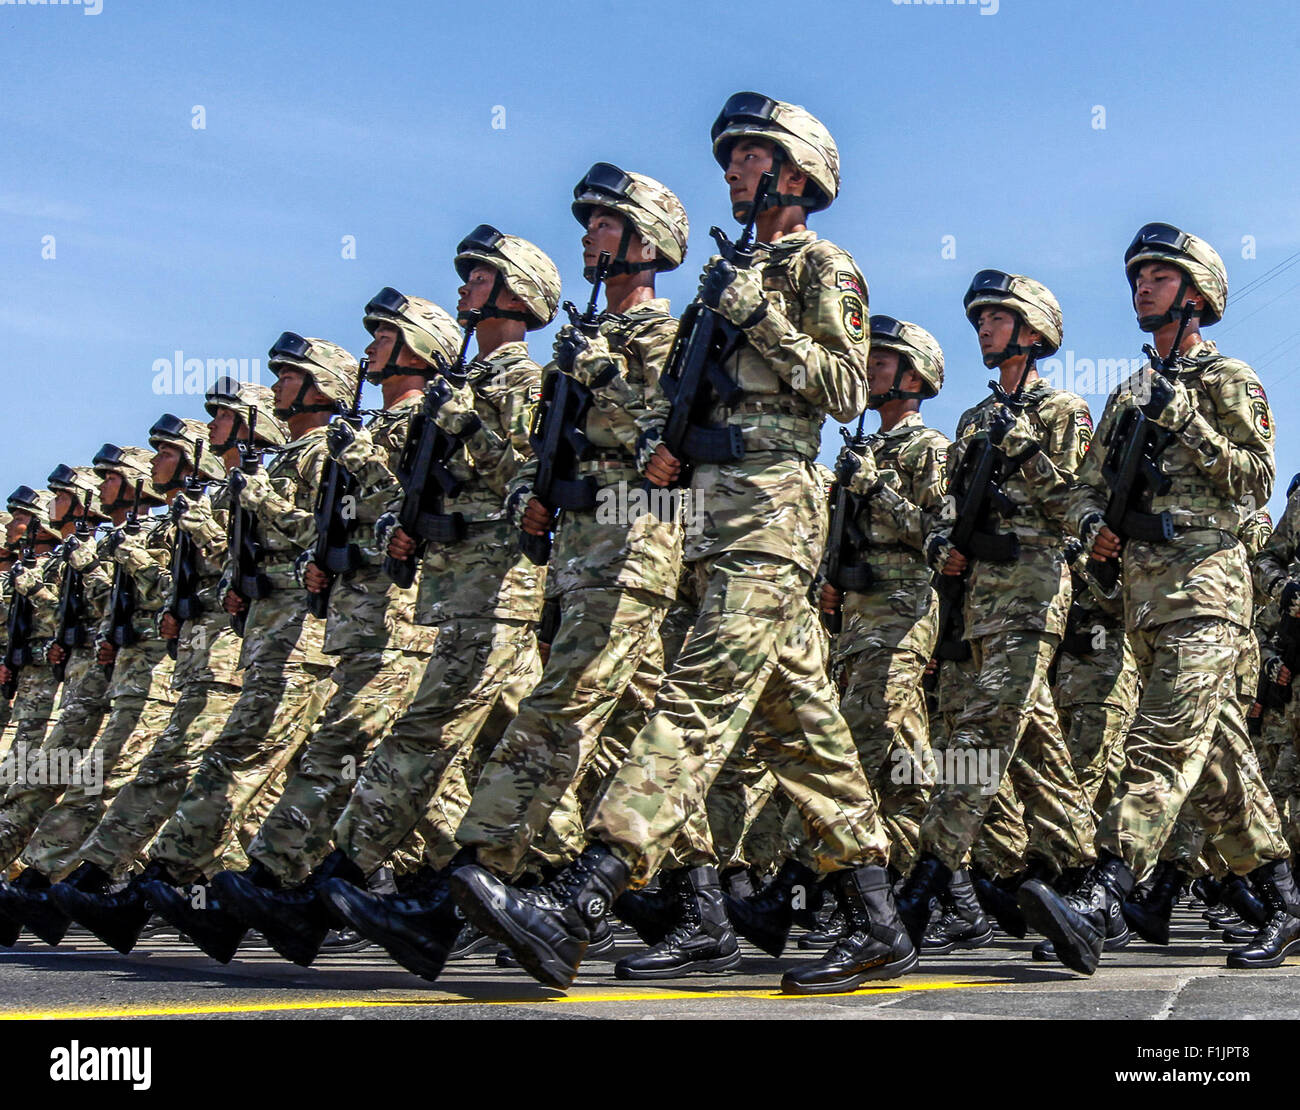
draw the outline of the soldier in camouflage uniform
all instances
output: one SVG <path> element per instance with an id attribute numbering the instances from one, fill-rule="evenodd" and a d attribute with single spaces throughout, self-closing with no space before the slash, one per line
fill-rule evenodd
<path id="1" fill-rule="evenodd" d="M 214 873 L 240 833 L 257 798 L 285 771 L 331 694 L 330 666 L 322 650 L 324 622 L 308 613 L 293 564 L 316 540 L 315 508 L 327 452 L 326 427 L 330 417 L 351 407 L 357 390 L 358 362 L 344 349 L 327 341 L 285 332 L 271 349 L 268 364 L 278 379 L 273 387 L 275 414 L 287 428 L 287 441 L 268 466 L 230 472 L 231 514 L 244 509 L 256 518 L 262 553 L 254 583 L 233 543 L 227 553 L 223 607 L 236 621 L 243 617 L 243 688 L 223 730 L 205 754 L 179 805 L 150 848 L 149 861 L 162 865 L 162 876 L 142 886 L 150 905 L 220 963 L 230 961 L 247 927 L 221 908 L 219 898 L 204 884 L 186 897 L 171 884 L 199 882 Z M 245 435 L 251 413 L 240 413 Z M 258 413 L 259 436 L 265 422 Z"/>
<path id="2" fill-rule="evenodd" d="M 653 875 L 725 757 L 739 741 L 755 708 L 790 704 L 803 731 L 757 753 L 795 799 L 821 845 L 818 863 L 825 871 L 840 871 L 840 890 L 853 926 L 823 960 L 786 973 L 784 988 L 802 993 L 849 989 L 868 977 L 895 977 L 913 966 L 917 955 L 896 917 L 886 871 L 888 840 L 820 654 L 807 649 L 819 633 L 808 597 L 827 533 L 824 493 L 814 464 L 825 414 L 847 422 L 867 405 L 867 289 L 853 258 L 806 228 L 807 213 L 827 208 L 839 190 L 838 152 L 827 128 L 803 109 L 749 92 L 730 97 L 712 129 L 715 156 L 725 171 L 735 214 L 743 221 L 754 207 L 760 254 L 753 268 L 737 268 L 717 257 L 706 267 L 706 281 L 724 283 L 716 310 L 743 333 L 744 341 L 724 363 L 742 393 L 736 404 L 716 406 L 707 419 L 739 430 L 745 449 L 713 462 L 697 458 L 688 488 L 702 515 L 702 527 L 687 539 L 685 557 L 693 566 L 702 602 L 693 628 L 659 691 L 652 719 L 632 743 L 628 758 L 607 789 L 588 828 L 593 843 L 538 895 L 506 886 L 481 866 L 462 867 L 452 879 L 458 902 L 472 922 L 510 946 L 525 968 L 542 982 L 564 988 L 572 982 L 595 925 L 614 899 Z M 643 469 L 654 486 L 667 486 L 679 478 L 683 460 L 676 459 L 651 428 L 641 442 Z M 754 199 L 765 171 L 775 180 L 762 207 Z"/>
<path id="3" fill-rule="evenodd" d="M 150 915 L 141 884 L 162 874 L 156 864 L 115 894 L 104 893 L 101 888 L 124 877 L 175 808 L 206 750 L 220 733 L 238 697 L 242 679 L 237 669 L 239 643 L 220 604 L 218 590 L 226 552 L 224 507 L 200 514 L 189 514 L 190 500 L 203 496 L 201 489 L 182 493 L 188 480 L 200 486 L 219 481 L 239 457 L 232 444 L 225 453 L 204 451 L 213 426 L 165 414 L 150 431 L 150 446 L 157 451 L 153 464 L 153 483 L 170 505 L 165 541 L 173 550 L 170 564 L 156 571 L 156 586 L 165 597 L 158 633 L 176 655 L 171 684 L 178 698 L 165 728 L 131 780 L 115 798 L 77 853 L 91 873 L 80 889 L 68 883 L 55 884 L 50 895 L 62 911 L 120 952 L 131 951 Z M 191 538 L 194 579 L 191 599 L 179 597 L 177 575 L 188 572 L 177 564 L 176 547 L 182 534 Z M 221 411 L 214 402 L 225 395 L 209 391 L 207 405 L 210 415 Z M 269 408 L 270 390 L 250 385 L 263 405 Z M 196 515 L 206 526 L 195 533 Z M 224 502 L 224 489 L 216 498 Z"/>
<path id="4" fill-rule="evenodd" d="M 12 595 L 10 579 L 10 574 L 15 558 L 13 552 L 6 546 L 0 543 L 0 611 L 8 612 L 8 606 Z M 10 699 L 0 698 L 0 751 L 3 751 L 8 742 L 5 736 L 4 730 L 8 723 L 11 709 Z M 6 510 L 0 510 L 0 528 L 7 534 L 12 517 Z M 0 653 L 7 647 L 7 621 L 5 628 L 0 629 Z"/>
<path id="5" fill-rule="evenodd" d="M 73 635 L 84 642 L 71 648 L 55 643 L 48 648 L 46 656 L 52 667 L 64 669 L 58 721 L 47 734 L 38 754 L 46 768 L 62 760 L 71 769 L 70 760 L 90 750 L 108 711 L 108 675 L 96 657 L 93 635 L 105 615 L 113 575 L 101 558 L 93 530 L 109 519 L 99 509 L 98 491 L 100 483 L 93 468 L 60 466 L 50 475 L 50 487 L 55 496 L 53 521 L 65 538 L 58 560 L 63 564 L 57 592 L 64 594 L 69 567 L 81 577 L 84 612 L 79 634 Z M 0 868 L 7 868 L 17 858 L 44 814 L 63 794 L 68 776 L 45 774 L 41 781 L 14 782 L 0 803 Z M 119 524 L 124 520 L 130 502 L 123 500 L 112 510 Z M 74 534 L 79 521 L 84 521 L 81 534 Z"/>
<path id="6" fill-rule="evenodd" d="M 85 866 L 70 876 L 79 847 L 121 789 L 131 780 L 165 727 L 176 701 L 171 687 L 172 663 L 155 624 L 165 598 L 159 587 L 159 571 L 170 559 L 166 520 L 147 515 L 146 508 L 164 505 L 164 496 L 153 483 L 154 451 L 105 444 L 94 459 L 95 471 L 101 478 L 100 501 L 113 514 L 135 504 L 134 489 L 140 489 L 139 514 L 134 513 L 100 545 L 101 557 L 112 561 L 113 583 L 97 642 L 97 662 L 112 669 L 108 692 L 110 710 L 91 751 L 82 761 L 83 775 L 42 818 L 21 857 L 31 873 L 18 905 L 8 904 L 5 910 L 48 943 L 58 944 L 71 921 L 48 894 L 49 882 L 66 876 L 70 885 L 102 891 L 105 877 Z"/>
<path id="7" fill-rule="evenodd" d="M 24 660 L 17 671 L 15 691 L 4 736 L 0 738 L 0 756 L 12 747 L 21 752 L 38 750 L 51 724 L 57 721 L 59 680 L 43 654 L 47 641 L 53 637 L 58 584 L 61 561 L 50 557 L 58 537 L 50 518 L 54 498 L 50 491 L 21 486 L 10 495 L 7 506 L 12 515 L 6 534 L 11 547 L 21 558 L 12 576 L 11 606 L 24 598 L 31 611 L 31 629 Z M 0 662 L 0 683 L 10 682 L 11 670 Z M 30 565 L 24 559 L 27 538 L 33 539 Z"/>
<path id="8" fill-rule="evenodd" d="M 1020 902 L 1027 916 L 1052 942 L 1059 960 L 1083 974 L 1095 971 L 1110 910 L 1130 896 L 1137 878 L 1155 864 L 1185 803 L 1189 800 L 1233 873 L 1249 876 L 1269 915 L 1252 945 L 1229 954 L 1231 967 L 1275 967 L 1300 939 L 1300 905 L 1279 820 L 1249 740 L 1234 680 L 1255 652 L 1248 556 L 1238 537 L 1244 501 L 1251 512 L 1271 495 L 1274 473 L 1272 416 L 1262 387 L 1249 365 L 1222 355 L 1198 331 L 1222 318 L 1228 281 L 1222 260 L 1206 242 L 1163 223 L 1142 227 L 1126 254 L 1125 265 L 1141 327 L 1152 334 L 1162 361 L 1172 355 L 1167 371 L 1151 364 L 1111 394 L 1099 428 L 1098 447 L 1088 454 L 1075 484 L 1057 497 L 1059 514 L 1097 560 L 1120 558 L 1128 633 L 1143 679 L 1137 716 L 1125 739 L 1126 765 L 1114 799 L 1098 825 L 1098 863 L 1083 886 L 1066 898 L 1035 879 L 1020 889 Z M 1168 481 L 1168 491 L 1155 491 L 1134 513 L 1167 514 L 1174 538 L 1163 542 L 1117 536 L 1104 522 L 1107 493 L 1102 469 L 1136 410 L 1153 423 L 1160 438 L 1156 465 Z M 1287 579 L 1279 574 L 1267 591 L 1288 611 Z"/>
<path id="9" fill-rule="evenodd" d="M 542 605 L 542 572 L 520 554 L 515 533 L 505 511 L 506 492 L 527 457 L 527 420 L 539 386 L 541 369 L 528 355 L 525 333 L 550 322 L 559 304 L 559 275 L 550 259 L 530 243 L 483 225 L 460 244 L 455 261 L 463 280 L 459 316 L 479 337 L 478 355 L 466 368 L 457 362 L 455 330 L 451 328 L 444 354 L 428 348 L 429 388 L 423 428 L 444 440 L 452 482 L 436 509 L 426 507 L 416 535 L 397 522 L 402 493 L 397 490 L 376 527 L 376 540 L 392 559 L 418 562 L 420 577 L 414 618 L 434 635 L 432 657 L 407 710 L 375 748 L 332 830 L 335 848 L 298 889 L 261 898 L 276 918 L 277 948 L 303 965 L 313 960 L 329 921 L 319 895 L 323 889 L 333 912 L 418 973 L 422 965 L 407 960 L 401 941 L 412 917 L 419 919 L 418 898 L 396 898 L 365 890 L 366 878 L 405 842 L 414 844 L 418 826 L 431 859 L 406 881 L 417 896 L 456 850 L 422 819 L 439 806 L 444 780 L 479 749 L 496 743 L 540 671 L 534 627 Z M 452 921 L 448 949 L 461 924 Z"/>
<path id="10" fill-rule="evenodd" d="M 990 442 L 998 451 L 1002 491 L 1015 510 L 992 511 L 978 526 L 968 556 L 951 546 L 946 520 L 926 540 L 930 564 L 943 575 L 959 576 L 971 568 L 962 617 L 978 674 L 948 740 L 948 754 L 990 752 L 991 784 L 970 775 L 948 775 L 935 792 L 921 827 L 919 860 L 899 896 L 899 911 L 916 938 L 929 920 L 929 899 L 946 890 L 974 916 L 965 862 L 1004 775 L 1011 773 L 1030 828 L 1028 852 L 1032 866 L 1049 875 L 1084 867 L 1092 858 L 1093 820 L 1074 771 L 1051 694 L 1048 672 L 1063 635 L 1070 601 L 1070 578 L 1059 524 L 1048 516 L 1031 472 L 1051 491 L 1063 490 L 1087 451 L 1093 426 L 1083 398 L 1051 386 L 1037 374 L 1035 361 L 1058 350 L 1063 332 L 1059 305 L 1047 287 L 1026 277 L 988 270 L 977 273 L 964 299 L 967 317 L 977 331 L 984 363 L 1001 374 L 993 394 L 962 415 L 949 461 L 950 480 L 960 495 L 963 465 Z"/>
<path id="11" fill-rule="evenodd" d="M 345 806 L 369 751 L 386 740 L 407 710 L 428 667 L 437 632 L 416 620 L 418 581 L 401 587 L 383 570 L 384 551 L 374 539 L 374 524 L 400 492 L 397 469 L 430 380 L 454 369 L 462 336 L 454 320 L 436 304 L 386 288 L 366 305 L 363 323 L 373 338 L 366 350 L 366 380 L 383 388 L 384 408 L 356 432 L 347 421 L 334 421 L 327 436 L 333 460 L 354 480 L 348 539 L 355 547 L 354 568 L 338 575 L 310 560 L 303 574 L 309 592 L 329 591 L 324 651 L 339 658 L 334 674 L 335 692 L 282 795 L 248 850 L 252 865 L 245 873 L 224 873 L 213 882 L 228 910 L 262 932 L 287 959 L 302 957 L 292 930 L 285 932 L 281 891 L 302 884 L 330 850 L 332 829 Z M 314 888 L 300 892 L 311 899 Z"/>

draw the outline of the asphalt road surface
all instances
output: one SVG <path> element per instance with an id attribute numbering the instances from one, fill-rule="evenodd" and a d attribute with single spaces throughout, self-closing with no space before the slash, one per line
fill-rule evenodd
<path id="1" fill-rule="evenodd" d="M 1161 949 L 1136 940 L 1124 951 L 1107 954 L 1096 974 L 1085 979 L 1056 964 L 1031 961 L 1032 939 L 1019 941 L 998 935 L 990 947 L 923 959 L 917 973 L 851 994 L 811 998 L 780 995 L 780 972 L 794 960 L 816 958 L 792 946 L 780 961 L 747 947 L 743 966 L 733 973 L 632 984 L 614 979 L 612 961 L 641 947 L 633 934 L 620 934 L 616 954 L 588 962 L 567 994 L 541 987 L 520 970 L 497 968 L 491 949 L 451 963 L 437 983 L 425 983 L 396 966 L 379 948 L 323 955 L 312 969 L 296 968 L 268 948 L 246 945 L 231 964 L 220 967 L 169 931 L 144 939 L 130 956 L 121 956 L 76 929 L 56 950 L 26 936 L 14 948 L 0 951 L 0 1018 L 346 1018 L 350 1019 L 583 1018 L 881 1019 L 1000 1018 L 1248 1019 L 1293 1017 L 1300 1009 L 1300 957 L 1273 971 L 1230 971 L 1223 965 L 1227 945 L 1186 903 L 1176 911 L 1172 945 Z"/>

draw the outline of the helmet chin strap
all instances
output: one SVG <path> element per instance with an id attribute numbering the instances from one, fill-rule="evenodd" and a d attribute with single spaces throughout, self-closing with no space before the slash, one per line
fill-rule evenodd
<path id="1" fill-rule="evenodd" d="M 1015 327 L 1012 334 L 1011 340 L 1005 348 L 998 352 L 991 352 L 983 357 L 985 367 L 991 369 L 1000 366 L 1009 359 L 1021 355 L 1027 356 L 1027 367 L 1031 366 L 1042 351 L 1038 344 L 1025 345 L 1019 342 L 1020 335 L 1024 325 L 1023 320 L 1017 312 Z"/>
<path id="2" fill-rule="evenodd" d="M 341 411 L 339 406 L 336 402 L 320 403 L 310 405 L 303 403 L 307 392 L 314 383 L 314 378 L 309 374 L 305 374 L 297 396 L 287 409 L 275 408 L 275 415 L 282 420 L 287 420 L 296 415 L 325 412 L 333 414 Z"/>
<path id="3" fill-rule="evenodd" d="M 1140 330 L 1149 333 L 1153 333 L 1168 325 L 1180 322 L 1182 317 L 1181 309 L 1191 291 L 1191 282 L 1190 275 L 1180 270 L 1183 275 L 1179 289 L 1168 311 L 1160 315 L 1138 316 L 1138 323 Z"/>
<path id="4" fill-rule="evenodd" d="M 810 200 L 806 195 L 781 193 L 772 188 L 767 194 L 760 208 L 760 213 L 769 209 L 783 207 L 806 207 Z M 781 167 L 788 160 L 784 150 L 779 145 L 773 144 L 772 163 L 770 169 L 774 181 L 779 181 Z M 733 215 L 736 220 L 743 224 L 750 220 L 754 201 L 750 201 L 740 202 L 733 207 Z"/>
<path id="5" fill-rule="evenodd" d="M 869 394 L 868 405 L 869 409 L 875 410 L 892 401 L 899 400 L 916 400 L 921 401 L 926 399 L 926 394 L 916 391 L 906 391 L 901 388 L 902 377 L 908 368 L 901 357 L 890 389 L 882 394 Z"/>
<path id="6" fill-rule="evenodd" d="M 623 218 L 624 226 L 617 252 L 605 271 L 606 278 L 613 276 L 628 275 L 641 272 L 656 270 L 660 264 L 658 259 L 635 263 L 627 261 L 627 251 L 635 228 L 630 218 L 620 212 Z M 595 282 L 595 266 L 585 266 L 583 272 L 585 281 Z"/>
<path id="7" fill-rule="evenodd" d="M 493 287 L 482 308 L 474 311 L 473 324 L 475 325 L 485 319 L 497 318 L 517 321 L 527 324 L 530 318 L 526 312 L 500 308 L 497 303 L 501 294 L 508 292 L 502 271 L 496 268 Z M 458 314 L 459 318 L 463 324 L 470 314 Z"/>

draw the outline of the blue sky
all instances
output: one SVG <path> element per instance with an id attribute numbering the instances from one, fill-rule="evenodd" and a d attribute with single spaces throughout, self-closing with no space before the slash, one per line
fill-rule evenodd
<path id="1" fill-rule="evenodd" d="M 802 12 L 788 1 L 543 4 L 498 0 L 495 4 L 100 0 L 103 11 L 0 3 L 0 253 L 5 271 L 0 310 L 0 372 L 8 414 L 0 441 L 0 484 L 41 483 L 55 463 L 86 464 L 100 442 L 140 443 L 161 411 L 201 417 L 201 396 L 155 393 L 157 360 L 260 359 L 282 329 L 330 338 L 360 354 L 362 304 L 384 284 L 454 305 L 453 246 L 480 221 L 532 239 L 556 258 L 572 300 L 585 300 L 570 188 L 591 162 L 604 159 L 661 179 L 681 195 L 694 227 L 687 263 L 660 284 L 679 310 L 692 297 L 714 222 L 734 230 L 707 129 L 728 93 L 749 88 L 804 105 L 827 122 L 840 147 L 845 182 L 839 201 L 811 225 L 852 252 L 869 280 L 871 309 L 919 322 L 937 335 L 947 354 L 947 387 L 924 411 L 930 423 L 949 433 L 988 380 L 959 301 L 972 274 L 985 266 L 1032 274 L 1055 290 L 1066 315 L 1061 384 L 1087 384 L 1086 362 L 1135 357 L 1141 347 L 1122 270 L 1122 251 L 1141 223 L 1166 219 L 1211 240 L 1226 258 L 1233 290 L 1248 290 L 1207 336 L 1260 371 L 1279 426 L 1277 510 L 1300 462 L 1296 362 L 1300 323 L 1300 218 L 1293 71 L 1300 26 L 1293 4 L 1033 0 L 937 5 L 876 0 L 812 3 Z M 533 348 L 545 362 L 550 331 Z M 826 427 L 826 458 L 839 439 Z M 1104 395 L 1087 396 L 1099 417 Z"/>

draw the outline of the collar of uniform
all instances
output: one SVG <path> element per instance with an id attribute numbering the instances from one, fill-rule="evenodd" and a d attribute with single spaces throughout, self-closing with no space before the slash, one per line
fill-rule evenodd
<path id="1" fill-rule="evenodd" d="M 1201 341 L 1180 355 L 1178 365 L 1185 363 L 1203 362 L 1218 356 L 1218 350 L 1216 344 L 1211 340 L 1202 339 Z"/>
<path id="2" fill-rule="evenodd" d="M 884 438 L 893 438 L 902 436 L 914 430 L 918 427 L 923 427 L 924 423 L 920 412 L 909 412 L 895 426 L 888 431 L 881 431 L 876 434 Z"/>
<path id="3" fill-rule="evenodd" d="M 816 232 L 806 227 L 803 231 L 789 234 L 772 244 L 759 244 L 760 248 L 767 251 L 771 256 L 783 253 L 791 253 L 808 245 L 818 238 Z"/>
<path id="4" fill-rule="evenodd" d="M 625 313 L 615 314 L 620 317 L 627 319 L 634 319 L 641 316 L 654 315 L 670 315 L 670 303 L 668 298 L 662 297 L 655 297 L 634 306 Z"/>
<path id="5" fill-rule="evenodd" d="M 325 435 L 327 430 L 328 425 L 319 425 L 311 428 L 301 436 L 291 441 L 286 447 L 293 448 L 307 443 L 311 437 Z"/>
<path id="6" fill-rule="evenodd" d="M 423 391 L 416 391 L 403 398 L 376 414 L 375 419 L 381 418 L 386 414 L 399 414 L 404 413 L 408 410 L 416 408 L 422 405 L 424 396 Z"/>
<path id="7" fill-rule="evenodd" d="M 528 343 L 522 339 L 501 344 L 486 355 L 476 355 L 469 363 L 467 367 L 467 375 L 472 378 L 502 362 L 528 357 Z"/>

